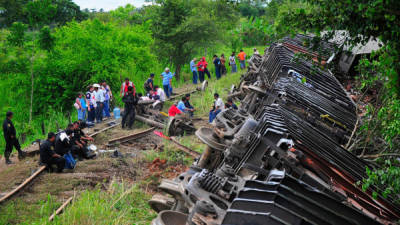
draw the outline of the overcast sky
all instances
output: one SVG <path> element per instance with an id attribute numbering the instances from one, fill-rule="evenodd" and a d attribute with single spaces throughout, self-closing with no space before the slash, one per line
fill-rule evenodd
<path id="1" fill-rule="evenodd" d="M 106 11 L 112 10 L 117 8 L 120 6 L 125 6 L 126 4 L 130 4 L 135 6 L 136 7 L 140 7 L 144 5 L 145 3 L 146 5 L 145 0 L 73 0 L 76 4 L 80 6 L 81 10 L 86 9 L 84 8 L 93 9 L 95 8 L 97 11 L 102 8 Z"/>

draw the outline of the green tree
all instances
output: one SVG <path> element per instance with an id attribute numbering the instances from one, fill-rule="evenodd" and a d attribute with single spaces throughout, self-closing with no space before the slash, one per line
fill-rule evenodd
<path id="1" fill-rule="evenodd" d="M 8 43 L 11 45 L 19 47 L 23 47 L 25 40 L 25 33 L 27 29 L 27 25 L 20 22 L 14 22 L 10 28 L 10 33 L 8 37 L 7 38 Z"/>
<path id="2" fill-rule="evenodd" d="M 40 48 L 45 50 L 49 51 L 52 49 L 54 42 L 54 37 L 52 36 L 50 28 L 48 26 L 44 26 L 40 31 L 39 36 L 39 44 Z"/>
<path id="3" fill-rule="evenodd" d="M 182 66 L 189 61 L 197 49 L 204 47 L 213 45 L 223 34 L 220 29 L 227 23 L 226 19 L 222 20 L 220 16 L 230 14 L 229 8 L 221 4 L 221 1 L 191 0 L 164 0 L 158 2 L 160 6 L 155 6 L 152 29 L 155 40 L 154 45 L 160 58 L 165 62 L 169 62 L 174 66 L 176 74 L 176 79 L 180 80 L 180 73 Z"/>

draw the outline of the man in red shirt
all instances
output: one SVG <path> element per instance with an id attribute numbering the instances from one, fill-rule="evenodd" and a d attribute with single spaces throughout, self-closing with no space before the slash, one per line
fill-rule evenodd
<path id="1" fill-rule="evenodd" d="M 176 116 L 178 114 L 182 114 L 182 110 L 181 112 L 177 107 L 177 104 L 175 103 L 169 108 L 168 113 L 168 115 L 172 117 Z"/>
<path id="2" fill-rule="evenodd" d="M 245 61 L 246 55 L 246 53 L 242 50 L 240 50 L 240 54 L 239 52 L 238 56 L 240 64 L 240 68 L 243 69 L 247 68 L 246 67 Z"/>
<path id="3" fill-rule="evenodd" d="M 136 90 L 134 85 L 133 82 L 129 81 L 129 78 L 125 78 L 125 82 L 123 82 L 121 86 L 121 90 L 120 93 L 121 97 L 125 96 L 128 92 L 128 87 L 131 86 L 133 87 L 133 93 L 134 97 L 136 94 Z"/>

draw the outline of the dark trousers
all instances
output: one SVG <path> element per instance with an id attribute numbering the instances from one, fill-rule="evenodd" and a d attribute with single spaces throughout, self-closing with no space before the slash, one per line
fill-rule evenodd
<path id="1" fill-rule="evenodd" d="M 47 165 L 50 169 L 52 169 L 52 165 L 56 165 L 57 167 L 57 172 L 62 172 L 65 166 L 65 159 L 63 157 L 57 158 L 53 157 L 48 160 L 42 162 Z"/>
<path id="2" fill-rule="evenodd" d="M 6 145 L 4 153 L 5 158 L 8 159 L 9 159 L 10 156 L 13 148 L 14 147 L 16 148 L 18 152 L 21 152 L 21 148 L 19 142 L 17 138 L 11 138 L 13 139 L 6 140 Z"/>
<path id="3" fill-rule="evenodd" d="M 104 106 L 102 102 L 97 102 L 96 115 L 96 120 L 98 123 L 102 121 L 103 115 L 103 108 Z"/>
<path id="4" fill-rule="evenodd" d="M 122 127 L 124 128 L 126 125 L 128 128 L 132 128 L 135 118 L 135 109 L 133 108 L 125 107 L 125 109 L 122 120 Z"/>
<path id="5" fill-rule="evenodd" d="M 91 106 L 88 107 L 90 107 L 90 111 L 88 111 L 88 122 L 92 122 L 93 123 L 95 119 L 95 114 L 96 116 L 95 111 L 95 109 L 92 104 Z"/>
<path id="6" fill-rule="evenodd" d="M 197 71 L 192 71 L 193 75 L 192 79 L 193 83 L 193 84 L 197 84 L 198 76 L 197 75 Z"/>
<path id="7" fill-rule="evenodd" d="M 205 68 L 204 73 L 207 74 L 208 78 L 211 79 L 211 77 L 210 73 L 207 68 Z"/>
<path id="8" fill-rule="evenodd" d="M 222 64 L 221 69 L 221 75 L 225 75 L 227 71 L 227 70 L 224 64 L 223 66 Z"/>
<path id="9" fill-rule="evenodd" d="M 163 85 L 163 88 L 165 93 L 168 99 L 170 96 L 170 92 L 169 85 Z"/>
<path id="10" fill-rule="evenodd" d="M 204 71 L 199 71 L 199 79 L 201 83 L 204 81 L 204 74 L 205 76 Z"/>
<path id="11" fill-rule="evenodd" d="M 216 74 L 216 78 L 219 79 L 221 78 L 221 68 L 220 67 L 216 67 L 215 70 Z"/>

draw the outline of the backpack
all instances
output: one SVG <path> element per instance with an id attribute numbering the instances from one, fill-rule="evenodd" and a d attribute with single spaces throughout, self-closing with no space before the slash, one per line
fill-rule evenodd
<path id="1" fill-rule="evenodd" d="M 67 153 L 63 155 L 65 156 L 63 156 L 65 160 L 65 167 L 63 168 L 68 169 L 74 169 L 76 165 L 76 161 L 75 160 L 71 154 L 70 152 Z"/>

